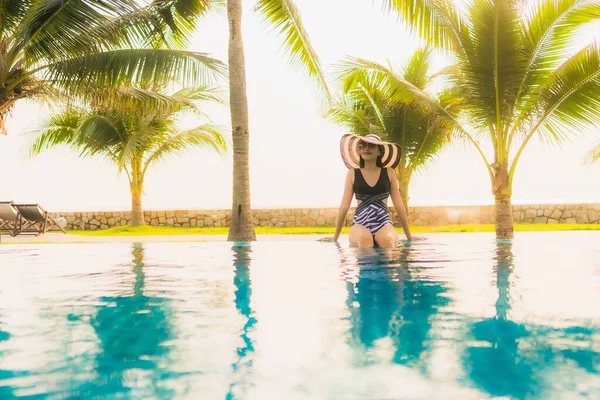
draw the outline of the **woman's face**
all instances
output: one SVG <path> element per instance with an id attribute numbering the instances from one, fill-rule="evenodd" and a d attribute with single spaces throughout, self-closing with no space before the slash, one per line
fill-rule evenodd
<path id="1" fill-rule="evenodd" d="M 365 142 L 366 141 L 361 141 L 358 145 L 361 157 L 366 161 L 370 161 L 375 160 L 380 156 L 380 150 L 379 146 L 374 144 Z"/>

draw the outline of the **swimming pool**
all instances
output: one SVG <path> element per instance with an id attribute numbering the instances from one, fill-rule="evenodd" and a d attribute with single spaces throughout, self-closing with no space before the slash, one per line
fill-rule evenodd
<path id="1" fill-rule="evenodd" d="M 301 236 L 289 241 L 260 241 L 252 244 L 212 243 L 151 243 L 0 245 L 0 397 L 69 398 L 318 399 L 377 399 L 584 398 L 600 398 L 600 232 L 518 233 L 514 242 L 497 244 L 492 234 L 439 234 L 392 251 L 350 249 L 347 244 L 320 243 Z"/>

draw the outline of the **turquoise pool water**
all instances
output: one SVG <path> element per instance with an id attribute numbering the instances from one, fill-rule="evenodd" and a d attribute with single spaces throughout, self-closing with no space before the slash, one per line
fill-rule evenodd
<path id="1" fill-rule="evenodd" d="M 347 244 L 318 243 L 310 238 L 287 241 L 260 241 L 247 246 L 228 243 L 192 243 L 13 245 L 0 245 L 0 399 L 14 398 L 257 399 L 475 399 L 487 398 L 600 399 L 600 232 L 548 232 L 544 233 L 519 233 L 513 243 L 497 244 L 491 234 L 432 235 L 428 240 L 391 251 L 350 249 Z"/>

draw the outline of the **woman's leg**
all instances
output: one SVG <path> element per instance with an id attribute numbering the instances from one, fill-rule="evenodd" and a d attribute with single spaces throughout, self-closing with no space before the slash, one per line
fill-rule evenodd
<path id="1" fill-rule="evenodd" d="M 377 245 L 382 248 L 392 248 L 398 246 L 399 237 L 398 233 L 390 223 L 386 224 L 376 232 L 374 240 Z"/>
<path id="2" fill-rule="evenodd" d="M 354 224 L 351 228 L 349 234 L 350 247 L 369 248 L 374 247 L 374 243 L 372 234 L 367 228 L 362 225 L 358 224 Z"/>

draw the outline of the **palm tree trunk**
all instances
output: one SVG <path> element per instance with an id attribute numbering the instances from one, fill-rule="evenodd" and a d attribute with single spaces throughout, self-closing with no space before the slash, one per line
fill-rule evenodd
<path id="1" fill-rule="evenodd" d="M 508 167 L 506 163 L 501 165 L 495 164 L 493 191 L 495 198 L 495 216 L 496 238 L 499 239 L 512 239 L 514 236 L 514 228 L 513 213 L 511 201 L 511 192 L 508 186 Z"/>
<path id="2" fill-rule="evenodd" d="M 409 198 L 408 193 L 411 176 L 411 172 L 406 168 L 401 166 L 407 164 L 401 163 L 396 169 L 399 187 L 401 197 L 404 203 L 405 208 L 408 215 L 408 206 Z"/>
<path id="3" fill-rule="evenodd" d="M 495 213 L 496 235 L 497 239 L 512 239 L 514 236 L 512 204 L 511 203 L 511 196 L 504 194 L 495 194 Z"/>
<path id="4" fill-rule="evenodd" d="M 408 193 L 409 181 L 407 180 L 403 182 L 400 182 L 400 184 L 402 199 L 403 199 L 406 210 L 408 211 L 408 201 L 409 203 Z"/>
<path id="5" fill-rule="evenodd" d="M 141 188 L 132 188 L 131 193 L 132 197 L 131 220 L 130 225 L 134 227 L 146 225 L 145 224 L 142 205 L 142 192 Z"/>
<path id="6" fill-rule="evenodd" d="M 134 227 L 145 225 L 142 203 L 143 184 L 142 167 L 142 160 L 136 160 L 132 163 L 131 174 L 131 182 L 130 184 L 132 200 L 131 213 L 131 220 L 130 225 Z"/>
<path id="7" fill-rule="evenodd" d="M 252 241 L 256 239 L 252 218 L 250 198 L 249 165 L 249 130 L 244 51 L 242 35 L 242 0 L 228 0 L 227 6 L 229 25 L 229 63 L 230 107 L 232 128 L 233 150 L 233 190 L 232 213 L 228 241 Z"/>

